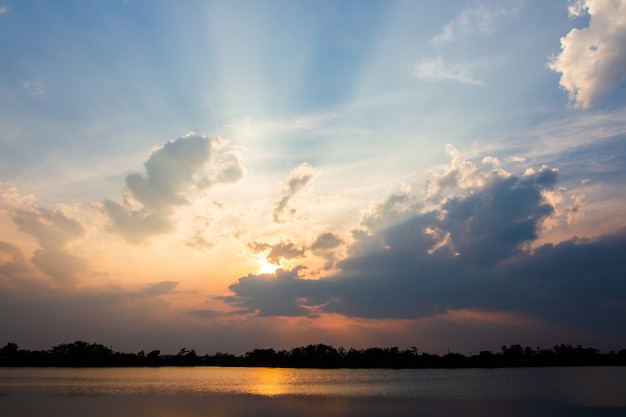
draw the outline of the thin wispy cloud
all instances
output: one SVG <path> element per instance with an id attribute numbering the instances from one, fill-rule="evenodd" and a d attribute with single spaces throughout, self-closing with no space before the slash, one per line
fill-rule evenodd
<path id="1" fill-rule="evenodd" d="M 431 41 L 435 46 L 443 46 L 451 42 L 468 40 L 474 36 L 486 36 L 491 35 L 503 28 L 507 20 L 517 14 L 519 9 L 519 1 L 480 1 L 474 3 L 470 6 L 463 9 L 454 20 L 444 26 L 441 32 L 432 38 Z"/>
<path id="2" fill-rule="evenodd" d="M 472 66 L 468 64 L 456 64 L 447 62 L 440 56 L 436 58 L 425 60 L 416 65 L 415 70 L 415 76 L 420 79 L 431 81 L 453 81 L 476 86 L 484 86 L 484 82 L 474 77 L 474 70 Z"/>
<path id="3" fill-rule="evenodd" d="M 505 24 L 507 20 L 518 13 L 519 5 L 517 1 L 508 1 L 504 2 L 479 2 L 465 8 L 450 22 L 443 27 L 440 33 L 431 38 L 430 42 L 440 52 L 437 57 L 423 60 L 415 66 L 415 74 L 418 78 L 426 80 L 443 80 L 460 82 L 465 84 L 481 86 L 486 83 L 474 75 L 475 69 L 471 63 L 459 61 L 459 57 L 454 60 L 442 58 L 442 52 L 451 44 L 457 42 L 466 42 L 475 37 L 488 36 L 492 35 L 501 29 Z"/>

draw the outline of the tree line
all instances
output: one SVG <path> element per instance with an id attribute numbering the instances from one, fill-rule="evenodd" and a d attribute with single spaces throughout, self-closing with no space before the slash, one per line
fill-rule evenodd
<path id="1" fill-rule="evenodd" d="M 626 349 L 602 353 L 593 348 L 563 344 L 548 348 L 523 347 L 518 344 L 501 347 L 499 352 L 482 351 L 477 354 L 464 355 L 457 353 L 448 353 L 444 355 L 422 353 L 415 347 L 401 350 L 397 347 L 383 348 L 351 349 L 337 348 L 323 344 L 311 345 L 293 348 L 289 350 L 255 349 L 239 356 L 227 353 L 198 355 L 194 349 L 182 348 L 176 355 L 163 355 L 158 349 L 148 352 L 128 353 L 116 352 L 104 345 L 82 341 L 59 344 L 46 351 L 32 351 L 20 349 L 16 343 L 7 343 L 0 351 L 0 367 L 44 367 L 51 366 L 76 367 L 173 366 L 287 367 L 298 368 L 480 368 L 503 367 L 568 366 L 604 366 L 613 365 L 626 366 Z"/>

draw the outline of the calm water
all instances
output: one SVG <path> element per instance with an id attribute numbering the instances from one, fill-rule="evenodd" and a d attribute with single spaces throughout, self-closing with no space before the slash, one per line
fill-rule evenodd
<path id="1" fill-rule="evenodd" d="M 103 369 L 35 368 L 0 368 L 0 415 L 5 416 L 166 416 L 219 416 L 228 417 L 251 416 L 369 416 L 387 415 L 402 416 L 605 416 L 626 416 L 626 367 L 541 368 L 442 370 L 321 370 L 250 368 L 186 367 L 182 368 L 107 368 Z"/>

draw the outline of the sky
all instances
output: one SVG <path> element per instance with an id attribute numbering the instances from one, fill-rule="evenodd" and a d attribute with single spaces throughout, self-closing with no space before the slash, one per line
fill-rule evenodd
<path id="1" fill-rule="evenodd" d="M 31 351 L 77 340 L 104 344 L 122 352 L 157 350 L 176 354 L 183 346 L 201 353 L 242 353 L 257 348 L 285 349 L 319 343 L 348 348 L 412 346 L 429 353 L 494 351 L 509 344 L 549 347 L 559 343 L 581 344 L 608 351 L 626 346 L 626 0 L 274 1 L 71 1 L 0 0 L 0 345 L 12 342 Z"/>

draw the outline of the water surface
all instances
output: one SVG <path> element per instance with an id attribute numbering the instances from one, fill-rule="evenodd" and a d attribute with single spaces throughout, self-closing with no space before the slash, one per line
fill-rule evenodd
<path id="1" fill-rule="evenodd" d="M 486 415 L 511 416 L 626 416 L 626 367 L 518 368 L 489 369 L 367 370 L 340 369 L 335 370 L 262 368 L 176 367 L 153 368 L 0 368 L 0 408 L 4 417 L 61 415 L 72 416 L 209 416 L 237 417 L 242 416 L 372 416 L 383 415 L 406 416 L 482 416 Z"/>

